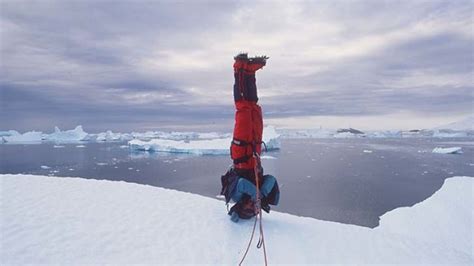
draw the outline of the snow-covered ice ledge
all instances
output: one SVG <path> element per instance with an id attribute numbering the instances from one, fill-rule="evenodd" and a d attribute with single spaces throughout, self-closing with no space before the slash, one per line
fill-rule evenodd
<path id="1" fill-rule="evenodd" d="M 25 175 L 0 175 L 1 239 L 0 261 L 3 265 L 32 263 L 53 264 L 198 264 L 237 264 L 248 241 L 252 225 L 250 221 L 236 224 L 229 221 L 223 201 L 187 193 L 148 186 L 121 182 Z M 400 208 L 383 215 L 380 226 L 374 229 L 323 221 L 275 212 L 263 215 L 269 264 L 325 264 L 329 263 L 352 264 L 465 264 L 471 266 L 473 262 L 473 199 L 474 177 L 455 177 L 446 180 L 442 188 L 430 198 L 412 207 Z M 262 264 L 262 254 L 253 244 L 246 261 L 250 264 Z"/>

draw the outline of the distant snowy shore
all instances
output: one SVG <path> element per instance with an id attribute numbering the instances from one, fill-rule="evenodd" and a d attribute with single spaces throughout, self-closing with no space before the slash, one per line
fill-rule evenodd
<path id="1" fill-rule="evenodd" d="M 132 141 L 131 145 L 135 148 L 142 150 L 166 150 L 164 147 L 182 148 L 184 150 L 189 149 L 189 145 L 177 144 L 182 141 L 187 143 L 191 141 L 198 145 L 208 145 L 211 147 L 218 147 L 219 151 L 224 147 L 220 142 L 228 142 L 224 144 L 228 148 L 231 136 L 231 133 L 208 132 L 204 133 L 194 132 L 174 132 L 155 131 L 123 133 L 109 131 L 97 133 L 88 133 L 84 131 L 82 126 L 78 125 L 75 129 L 62 131 L 57 126 L 52 133 L 45 133 L 38 131 L 31 131 L 23 133 L 14 130 L 0 131 L 0 143 L 11 144 L 34 144 L 47 142 L 62 143 L 72 143 Z M 279 147 L 279 139 L 312 138 L 474 138 L 474 131 L 469 129 L 463 130 L 442 129 L 424 130 L 396 131 L 371 131 L 365 132 L 351 128 L 334 130 L 328 129 L 306 129 L 302 130 L 286 129 L 277 129 L 272 126 L 266 126 L 264 130 L 264 138 L 267 131 L 266 143 L 269 149 L 274 149 Z M 167 139 L 170 142 L 162 142 Z"/>
<path id="2" fill-rule="evenodd" d="M 3 265 L 16 264 L 210 264 L 218 265 L 238 263 L 248 242 L 252 225 L 251 220 L 235 224 L 229 220 L 224 203 L 218 200 L 188 193 L 131 183 L 73 178 L 63 178 L 27 175 L 0 175 L 0 182 L 2 189 L 0 194 L 1 218 L 0 228 L 2 233 L 0 259 Z M 382 216 L 380 226 L 374 229 L 323 221 L 275 212 L 264 214 L 264 226 L 269 264 L 442 264 L 447 265 L 460 264 L 473 265 L 473 199 L 474 177 L 453 177 L 446 180 L 442 188 L 426 200 L 411 207 L 399 208 Z M 245 264 L 263 264 L 262 251 L 257 250 L 253 243 Z"/>

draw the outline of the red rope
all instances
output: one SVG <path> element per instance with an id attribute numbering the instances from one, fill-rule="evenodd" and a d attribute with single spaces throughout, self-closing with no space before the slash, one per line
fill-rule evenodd
<path id="1" fill-rule="evenodd" d="M 246 257 L 247 254 L 251 245 L 253 238 L 257 222 L 257 217 L 256 215 L 254 223 L 253 228 L 250 239 L 245 252 L 239 264 L 239 266 L 241 266 Z"/>
<path id="2" fill-rule="evenodd" d="M 266 247 L 265 245 L 263 229 L 263 221 L 261 207 L 261 201 L 259 189 L 259 174 L 257 168 L 261 164 L 259 155 L 255 151 L 254 155 L 255 163 L 254 171 L 256 179 L 257 202 L 257 207 L 256 205 L 257 211 L 257 215 L 259 215 L 259 221 L 260 237 L 259 244 L 257 244 L 257 248 L 263 247 L 264 254 L 265 266 L 268 264 L 267 261 Z"/>
<path id="3" fill-rule="evenodd" d="M 239 264 L 239 266 L 241 266 L 243 262 L 245 259 L 250 247 L 254 234 L 256 226 L 257 220 L 259 220 L 259 226 L 260 234 L 259 241 L 257 245 L 257 248 L 263 247 L 264 255 L 265 265 L 267 265 L 267 257 L 264 237 L 263 228 L 261 206 L 261 202 L 259 188 L 259 177 L 257 167 L 261 165 L 260 164 L 259 155 L 255 152 L 253 156 L 255 164 L 254 169 L 255 178 L 256 184 L 256 197 L 257 201 L 255 205 L 255 209 L 256 215 L 251 236 L 251 237 L 245 252 Z"/>

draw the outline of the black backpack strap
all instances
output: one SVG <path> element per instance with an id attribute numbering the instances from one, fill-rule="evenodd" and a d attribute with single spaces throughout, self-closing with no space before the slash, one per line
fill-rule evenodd
<path id="1" fill-rule="evenodd" d="M 230 168 L 226 173 L 225 175 L 221 176 L 221 184 L 222 186 L 220 194 L 225 196 L 226 204 L 228 204 L 230 200 L 232 195 L 231 194 L 233 191 L 237 183 L 238 179 L 239 178 L 237 173 L 235 172 L 234 168 Z"/>
<path id="2" fill-rule="evenodd" d="M 233 160 L 234 165 L 235 164 L 238 164 L 246 162 L 253 157 L 250 155 L 245 155 L 243 156 Z"/>

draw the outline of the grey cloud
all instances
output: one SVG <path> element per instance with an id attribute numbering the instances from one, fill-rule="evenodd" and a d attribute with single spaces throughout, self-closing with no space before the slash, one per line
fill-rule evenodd
<path id="1" fill-rule="evenodd" d="M 384 37 L 392 33 L 403 33 L 421 21 L 441 23 L 467 22 L 472 24 L 472 1 L 358 1 L 349 3 L 345 1 L 269 2 L 249 2 L 193 1 L 189 2 L 67 1 L 35 2 L 2 1 L 1 6 L 1 52 L 2 62 L 0 75 L 1 117 L 10 117 L 2 122 L 1 129 L 26 128 L 35 120 L 45 122 L 37 125 L 51 128 L 55 123 L 88 124 L 98 129 L 121 128 L 128 123 L 143 129 L 155 123 L 160 125 L 197 124 L 213 121 L 232 121 L 233 108 L 230 92 L 233 82 L 231 53 L 247 49 L 240 38 L 245 38 L 249 46 L 273 51 L 268 65 L 257 77 L 261 91 L 274 89 L 275 93 L 261 97 L 261 103 L 269 117 L 287 117 L 305 115 L 327 115 L 350 116 L 387 114 L 401 110 L 424 114 L 441 114 L 471 111 L 473 101 L 472 86 L 458 76 L 472 74 L 473 64 L 472 33 L 448 27 L 425 34 L 408 34 L 403 38 L 382 44 L 366 53 L 328 57 L 324 60 L 308 52 L 316 43 L 333 52 L 335 46 L 350 51 L 359 49 L 350 45 L 367 36 Z M 334 28 L 321 35 L 316 34 L 325 28 L 303 28 L 314 22 Z M 425 79 L 451 74 L 448 84 Z M 420 73 L 420 85 L 412 76 Z M 191 88 L 198 88 L 200 92 L 192 92 Z M 314 39 L 323 36 L 328 40 Z"/>

